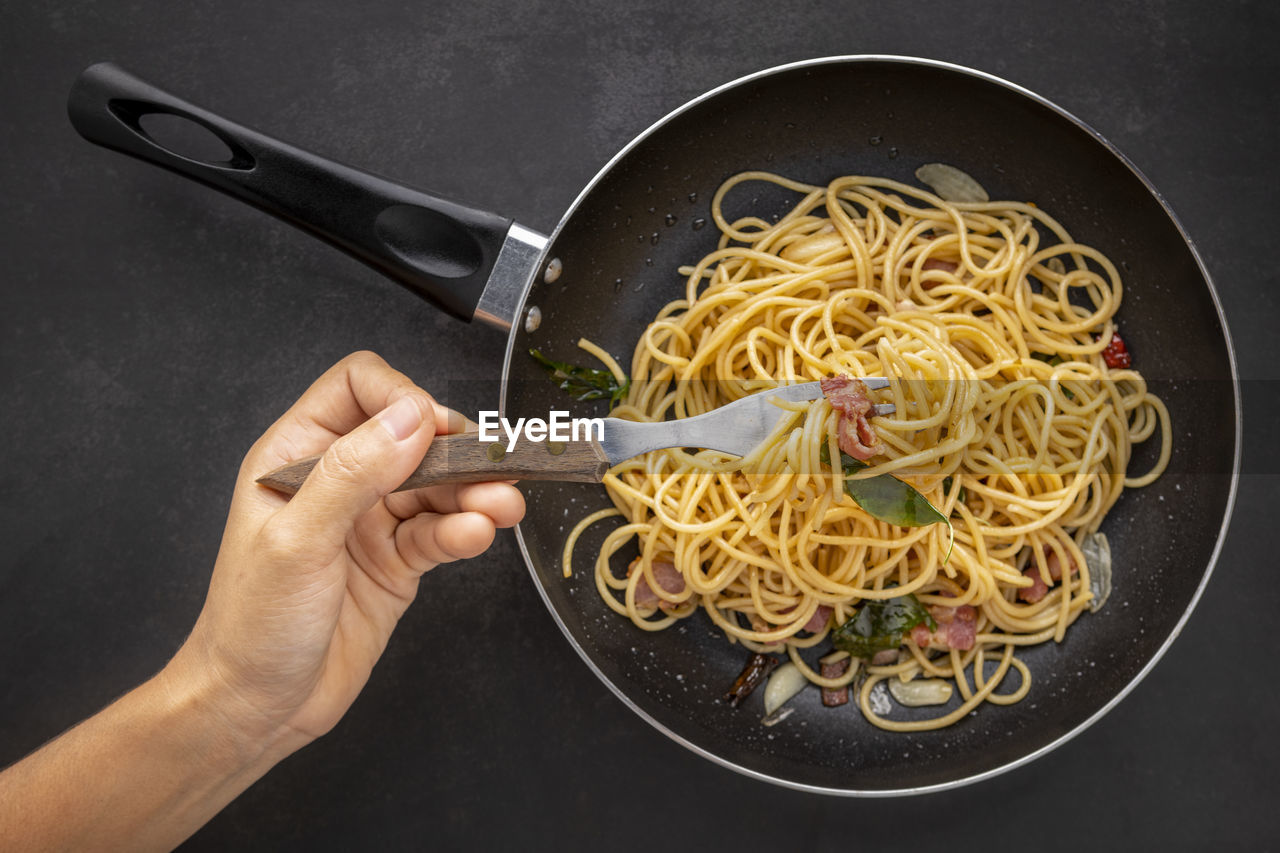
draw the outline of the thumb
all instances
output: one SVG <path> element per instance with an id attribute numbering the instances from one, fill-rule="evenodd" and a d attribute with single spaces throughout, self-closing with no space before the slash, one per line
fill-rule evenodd
<path id="1" fill-rule="evenodd" d="M 282 511 L 290 522 L 333 545 L 341 545 L 355 521 L 407 479 L 422 459 L 435 433 L 434 405 L 425 395 L 410 392 L 396 400 L 381 412 L 348 434 L 337 439 L 323 454 L 298 492 Z"/>

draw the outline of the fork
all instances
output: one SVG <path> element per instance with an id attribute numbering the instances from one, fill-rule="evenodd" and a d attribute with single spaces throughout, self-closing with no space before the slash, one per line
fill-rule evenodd
<path id="1" fill-rule="evenodd" d="M 823 397 L 819 381 L 783 386 L 755 393 L 701 415 L 658 422 L 638 422 L 609 417 L 559 422 L 571 431 L 560 441 L 551 428 L 556 424 L 536 419 L 541 426 L 521 418 L 513 431 L 509 422 L 497 438 L 474 432 L 435 437 L 417 470 L 396 491 L 418 488 L 428 485 L 514 479 L 600 483 L 608 469 L 628 459 L 654 450 L 676 447 L 703 448 L 745 457 L 793 413 L 772 401 L 801 402 Z M 278 491 L 293 495 L 321 457 L 314 456 L 288 464 L 259 478 L 257 482 Z M 884 378 L 861 379 L 869 391 L 881 390 L 890 384 Z M 874 405 L 873 416 L 889 415 L 896 410 L 892 403 Z"/>

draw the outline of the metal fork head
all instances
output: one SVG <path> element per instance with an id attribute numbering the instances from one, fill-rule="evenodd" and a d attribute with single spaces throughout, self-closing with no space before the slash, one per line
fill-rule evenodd
<path id="1" fill-rule="evenodd" d="M 690 447 L 708 449 L 744 456 L 769 436 L 783 419 L 791 417 L 792 412 L 773 404 L 774 399 L 795 402 L 818 399 L 823 396 L 819 382 L 811 382 L 762 391 L 698 416 L 653 423 L 644 423 L 607 419 L 602 447 L 611 465 L 653 450 L 674 447 Z M 882 379 L 863 380 L 870 391 L 887 387 L 889 381 Z M 891 403 L 875 406 L 875 415 L 891 414 L 895 409 Z"/>

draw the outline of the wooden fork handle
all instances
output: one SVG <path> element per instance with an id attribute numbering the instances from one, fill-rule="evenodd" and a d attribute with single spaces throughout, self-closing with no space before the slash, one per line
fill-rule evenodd
<path id="1" fill-rule="evenodd" d="M 509 452 L 505 441 L 480 442 L 475 432 L 436 437 L 415 472 L 394 491 L 400 491 L 438 484 L 513 480 L 538 480 L 600 483 L 610 464 L 596 441 L 540 442 L 520 441 Z M 258 478 L 257 482 L 274 490 L 291 495 L 297 492 L 321 457 L 312 456 L 281 467 Z"/>

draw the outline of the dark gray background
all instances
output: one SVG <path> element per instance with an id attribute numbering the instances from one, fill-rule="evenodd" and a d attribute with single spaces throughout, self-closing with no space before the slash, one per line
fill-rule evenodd
<path id="1" fill-rule="evenodd" d="M 281 764 L 189 842 L 192 849 L 550 847 L 803 849 L 985 847 L 998 835 L 1040 849 L 1195 847 L 1272 840 L 1280 743 L 1275 731 L 1275 533 L 1267 521 L 1280 477 L 1269 435 L 1277 422 L 1276 188 L 1280 183 L 1278 12 L 1267 3 L 808 3 L 785 9 L 760 3 L 350 3 L 146 3 L 0 4 L 0 199 L 4 334 L 0 335 L 0 483 L 0 764 L 13 761 L 153 673 L 177 648 L 200 608 L 239 458 L 261 431 L 326 367 L 351 350 L 369 347 L 461 408 L 493 403 L 458 379 L 493 379 L 501 368 L 501 335 L 452 322 L 356 263 L 241 204 L 78 139 L 64 117 L 66 91 L 79 69 L 106 58 L 249 125 L 549 231 L 582 186 L 615 151 L 659 116 L 712 86 L 780 62 L 839 53 L 908 53 L 971 65 L 1032 89 L 1083 118 L 1122 149 L 1159 187 L 1192 235 L 1219 287 L 1246 384 L 1245 469 L 1234 519 L 1214 580 L 1182 636 L 1152 674 L 1101 723 L 1033 765 L 963 790 L 898 801 L 846 801 L 776 789 L 713 766 L 652 731 L 598 683 L 564 641 L 537 596 L 508 533 L 482 558 L 430 574 L 361 698 L 333 734 Z"/>

